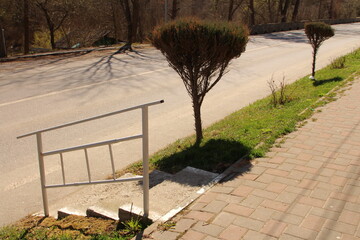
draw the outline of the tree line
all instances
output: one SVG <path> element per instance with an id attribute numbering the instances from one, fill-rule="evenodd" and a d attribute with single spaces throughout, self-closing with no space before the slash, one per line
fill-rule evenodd
<path id="1" fill-rule="evenodd" d="M 360 15 L 360 2 L 356 0 L 104 0 L 100 1 L 96 0 L 0 0 L 0 28 L 4 29 L 8 51 L 21 51 L 25 53 L 35 49 L 50 48 L 55 49 L 60 48 L 85 47 L 94 45 L 111 44 L 119 41 L 123 41 L 128 43 L 145 41 L 154 27 L 166 21 L 188 16 L 194 16 L 200 19 L 232 21 L 241 22 L 249 26 L 257 24 L 325 19 L 352 18 Z"/>

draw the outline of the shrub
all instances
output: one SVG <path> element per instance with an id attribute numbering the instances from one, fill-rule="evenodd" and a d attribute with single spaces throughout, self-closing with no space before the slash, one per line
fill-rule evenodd
<path id="1" fill-rule="evenodd" d="M 166 58 L 170 65 L 180 76 L 192 100 L 195 120 L 196 139 L 198 144 L 203 137 L 200 110 L 205 96 L 219 81 L 226 72 L 227 66 L 232 59 L 240 56 L 245 49 L 248 39 L 248 29 L 242 25 L 225 22 L 208 22 L 195 19 L 180 19 L 158 27 L 153 31 L 150 39 L 153 45 L 160 50 Z"/>
<path id="2" fill-rule="evenodd" d="M 322 43 L 326 40 L 334 36 L 334 29 L 329 25 L 322 22 L 311 22 L 305 24 L 305 33 L 309 40 L 309 42 L 312 46 L 313 50 L 313 54 L 312 73 L 311 78 L 315 80 L 315 74 L 316 56 L 319 49 Z"/>
<path id="3" fill-rule="evenodd" d="M 337 58 L 333 60 L 332 60 L 330 65 L 332 69 L 341 69 L 345 67 L 346 57 L 344 56 L 342 57 Z"/>

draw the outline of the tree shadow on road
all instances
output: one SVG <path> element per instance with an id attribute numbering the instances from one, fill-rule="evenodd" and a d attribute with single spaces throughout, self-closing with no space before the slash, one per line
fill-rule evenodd
<path id="1" fill-rule="evenodd" d="M 305 32 L 278 32 L 274 33 L 266 34 L 262 35 L 262 36 L 267 39 L 277 40 L 289 42 L 294 43 L 306 43 L 309 41 L 304 33 Z"/>

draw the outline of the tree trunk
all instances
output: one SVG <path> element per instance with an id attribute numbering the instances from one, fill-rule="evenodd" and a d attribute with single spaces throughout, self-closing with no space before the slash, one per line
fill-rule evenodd
<path id="1" fill-rule="evenodd" d="M 229 4 L 228 15 L 228 21 L 232 21 L 233 17 L 234 0 L 230 0 Z"/>
<path id="2" fill-rule="evenodd" d="M 296 22 L 297 20 L 297 18 L 298 14 L 301 1 L 302 0 L 296 0 L 293 12 L 292 18 L 292 22 Z"/>
<path id="3" fill-rule="evenodd" d="M 179 9 L 178 8 L 178 0 L 173 0 L 172 3 L 171 18 L 173 20 L 175 20 L 177 16 L 177 13 Z"/>
<path id="4" fill-rule="evenodd" d="M 313 55 L 312 70 L 312 76 L 314 80 L 315 78 L 315 72 L 316 62 L 316 58 L 318 50 L 318 47 L 317 46 L 313 46 Z"/>
<path id="5" fill-rule="evenodd" d="M 202 126 L 201 115 L 201 105 L 199 102 L 199 101 L 198 97 L 193 95 L 192 97 L 194 114 L 195 122 L 196 140 L 197 145 L 198 144 L 199 144 L 203 138 Z"/>
<path id="6" fill-rule="evenodd" d="M 267 3 L 268 12 L 270 23 L 273 23 L 274 21 L 274 16 L 272 8 L 271 0 L 268 0 Z"/>
<path id="7" fill-rule="evenodd" d="M 49 27 L 50 33 L 50 40 L 52 49 L 55 49 L 56 48 L 55 41 L 55 32 L 53 27 Z"/>
<path id="8" fill-rule="evenodd" d="M 137 31 L 138 33 L 139 21 L 139 16 L 140 18 L 139 10 L 140 12 L 139 0 L 132 0 L 133 9 L 132 10 L 132 31 L 133 41 L 136 41 Z"/>
<path id="9" fill-rule="evenodd" d="M 290 0 L 280 0 L 279 3 L 279 7 L 281 18 L 281 22 L 286 22 L 287 20 L 287 12 L 289 8 L 290 4 Z"/>
<path id="10" fill-rule="evenodd" d="M 319 0 L 319 4 L 318 15 L 318 19 L 321 19 L 322 15 L 321 16 L 322 10 L 322 0 Z"/>
<path id="11" fill-rule="evenodd" d="M 24 54 L 28 54 L 29 52 L 30 44 L 29 27 L 29 4 L 28 0 L 24 0 L 23 3 L 23 14 L 24 38 Z"/>
<path id="12" fill-rule="evenodd" d="M 255 13 L 254 0 L 249 0 L 250 17 L 250 25 L 252 25 L 250 26 L 255 25 Z"/>
<path id="13" fill-rule="evenodd" d="M 331 19 L 335 19 L 337 18 L 336 14 L 337 16 L 336 11 L 336 2 L 335 0 L 331 0 L 329 8 L 329 18 Z"/>

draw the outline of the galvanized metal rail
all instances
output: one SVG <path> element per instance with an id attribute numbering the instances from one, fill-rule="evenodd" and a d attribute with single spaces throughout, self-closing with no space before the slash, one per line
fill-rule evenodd
<path id="1" fill-rule="evenodd" d="M 132 107 L 109 113 L 97 116 L 52 127 L 25 134 L 18 137 L 18 139 L 35 135 L 37 140 L 37 146 L 39 166 L 42 194 L 44 213 L 45 216 L 49 216 L 49 209 L 47 193 L 47 188 L 54 188 L 75 186 L 95 184 L 102 184 L 120 182 L 136 181 L 143 180 L 143 199 L 144 217 L 149 217 L 149 157 L 148 114 L 148 107 L 154 105 L 161 104 L 165 100 L 161 100 Z M 42 133 L 83 123 L 123 113 L 135 110 L 140 108 L 142 112 L 142 134 L 99 142 L 62 149 L 53 150 L 47 152 L 43 152 L 43 148 Z M 115 167 L 112 148 L 112 144 L 138 139 L 142 138 L 143 172 L 143 176 L 137 177 L 116 179 L 115 172 Z M 91 177 L 90 165 L 88 155 L 87 149 L 101 146 L 108 145 L 109 149 L 113 178 L 109 180 L 99 180 L 93 181 Z M 79 150 L 84 150 L 88 176 L 88 181 L 82 182 L 75 182 L 67 183 L 65 177 L 65 171 L 64 166 L 63 153 Z M 62 175 L 62 184 L 47 185 L 46 181 L 44 157 L 58 154 L 60 155 L 60 159 Z"/>

